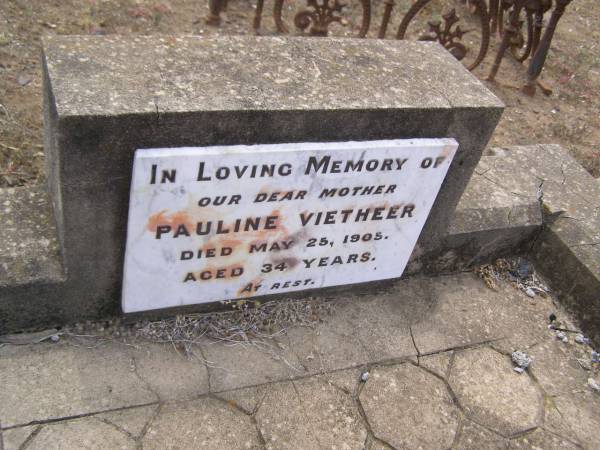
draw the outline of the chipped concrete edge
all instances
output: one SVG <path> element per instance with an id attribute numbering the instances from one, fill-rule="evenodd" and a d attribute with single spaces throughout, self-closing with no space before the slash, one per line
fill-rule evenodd
<path id="1" fill-rule="evenodd" d="M 572 220 L 569 232 L 553 223 L 545 223 L 542 231 L 534 243 L 531 253 L 536 267 L 549 282 L 550 286 L 558 295 L 559 300 L 563 306 L 577 318 L 583 331 L 591 338 L 595 346 L 600 346 L 600 272 L 598 268 L 600 264 L 600 244 L 573 244 L 569 242 L 570 233 L 574 231 L 582 231 L 579 224 Z"/>

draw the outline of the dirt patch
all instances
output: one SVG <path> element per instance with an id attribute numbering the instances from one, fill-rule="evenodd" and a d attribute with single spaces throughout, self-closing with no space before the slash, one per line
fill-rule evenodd
<path id="1" fill-rule="evenodd" d="M 0 3 L 0 187 L 33 184 L 43 181 L 44 159 L 42 137 L 40 42 L 43 34 L 196 34 L 203 35 L 226 34 L 250 34 L 256 3 L 245 0 L 231 0 L 221 26 L 217 28 L 206 25 L 207 3 L 203 1 L 177 0 L 166 2 L 145 0 L 8 0 Z M 600 29 L 595 25 L 600 22 L 600 7 L 595 0 L 574 0 L 559 25 L 542 79 L 554 92 L 548 97 L 540 93 L 533 98 L 525 96 L 516 88 L 523 83 L 525 67 L 509 57 L 505 58 L 495 83 L 485 83 L 507 104 L 507 109 L 491 141 L 490 146 L 503 146 L 519 144 L 560 143 L 595 177 L 600 177 L 600 151 L 596 145 L 600 140 L 600 49 Z M 348 22 L 345 26 L 335 25 L 333 32 L 338 35 L 355 35 L 360 25 L 358 1 L 349 1 Z M 408 7 L 408 0 L 400 0 L 395 10 L 387 34 L 389 38 L 395 35 L 400 19 Z M 369 37 L 374 37 L 381 21 L 383 1 L 373 0 L 373 16 Z M 272 2 L 267 0 L 263 15 L 263 34 L 271 34 L 275 29 L 271 16 Z M 498 37 L 492 36 L 494 43 L 486 60 L 474 73 L 482 79 L 489 71 Z M 288 0 L 284 7 L 286 22 L 292 27 L 294 4 Z"/>

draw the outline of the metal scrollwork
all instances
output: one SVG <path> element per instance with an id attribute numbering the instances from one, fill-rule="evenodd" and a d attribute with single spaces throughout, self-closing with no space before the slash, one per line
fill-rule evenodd
<path id="1" fill-rule="evenodd" d="M 510 37 L 508 44 L 509 49 L 513 57 L 519 62 L 523 62 L 534 53 L 540 41 L 543 24 L 543 15 L 552 8 L 552 0 L 490 0 L 490 23 L 492 32 L 498 31 L 502 37 L 507 30 Z M 518 15 L 514 15 L 515 10 L 518 11 Z M 509 19 L 504 19 L 506 14 Z M 521 18 L 524 13 L 525 17 Z"/>
<path id="2" fill-rule="evenodd" d="M 527 82 L 523 89 L 526 94 L 533 95 L 538 84 L 548 96 L 551 91 L 544 87 L 538 80 L 546 59 L 557 25 L 565 10 L 572 0 L 453 0 L 461 3 L 468 12 L 479 19 L 480 26 L 473 29 L 464 29 L 459 23 L 461 19 L 454 8 L 441 16 L 443 21 L 429 21 L 427 30 L 418 36 L 418 40 L 437 41 L 459 60 L 464 60 L 471 51 L 475 58 L 471 64 L 465 64 L 469 70 L 477 68 L 486 56 L 489 47 L 490 33 L 499 33 L 501 40 L 487 79 L 494 81 L 505 53 L 510 52 L 517 61 L 523 62 L 529 59 Z M 328 36 L 331 23 L 347 24 L 342 17 L 343 8 L 347 5 L 340 0 L 306 0 L 306 7 L 295 15 L 293 23 L 298 30 L 313 36 Z M 432 0 L 411 0 L 412 4 L 402 19 L 396 35 L 396 39 L 405 39 L 408 28 L 418 14 L 431 4 Z M 385 38 L 396 0 L 381 0 L 384 8 L 381 24 L 377 34 L 378 38 Z M 362 20 L 357 37 L 366 37 L 371 21 L 371 0 L 358 0 L 362 8 Z M 226 6 L 227 0 L 209 0 L 209 12 L 206 23 L 214 25 L 220 24 L 220 13 Z M 278 33 L 290 33 L 283 19 L 283 10 L 284 0 L 274 0 L 273 15 Z M 264 0 L 257 0 L 256 10 L 253 22 L 254 31 L 259 35 L 264 4 Z M 476 32 L 478 27 L 480 32 L 479 48 L 471 49 L 463 38 L 469 33 Z M 553 10 L 548 24 L 544 26 L 544 16 L 549 10 Z M 305 0 L 293 0 L 299 2 Z"/>
<path id="3" fill-rule="evenodd" d="M 295 27 L 303 32 L 307 30 L 311 36 L 327 36 L 329 32 L 329 26 L 333 23 L 344 23 L 341 14 L 342 11 L 346 5 L 338 0 L 307 0 L 307 9 L 301 11 L 296 14 L 294 18 L 294 23 Z M 371 16 L 371 4 L 370 0 L 360 0 L 362 8 L 362 18 L 361 27 L 357 37 L 365 37 L 369 28 Z M 284 0 L 276 0 L 273 13 L 275 23 L 278 32 L 284 33 L 288 33 L 289 29 L 282 19 L 283 7 Z"/>
<path id="4" fill-rule="evenodd" d="M 342 21 L 340 14 L 345 5 L 338 0 L 334 0 L 332 5 L 329 5 L 329 0 L 322 0 L 322 4 L 319 4 L 317 0 L 308 0 L 307 3 L 312 10 L 304 10 L 298 13 L 294 18 L 294 23 L 297 28 L 304 31 L 310 27 L 309 33 L 313 36 L 327 36 L 328 32 L 328 28 L 330 24 L 336 22 L 341 23 Z"/>
<path id="5" fill-rule="evenodd" d="M 434 21 L 428 22 L 429 29 L 428 32 L 420 36 L 418 40 L 437 41 L 447 49 L 459 60 L 463 60 L 469 51 L 469 48 L 461 41 L 464 35 L 474 30 L 465 30 L 457 24 L 460 20 L 454 8 L 447 13 L 443 15 L 444 25 L 439 21 Z M 467 0 L 470 11 L 477 15 L 480 21 L 481 41 L 477 55 L 472 63 L 468 65 L 468 69 L 472 70 L 482 62 L 486 55 L 489 45 L 489 25 L 487 7 L 484 0 Z M 419 12 L 425 8 L 432 0 L 417 0 L 411 7 L 403 18 L 398 29 L 396 39 L 404 39 L 409 25 Z"/>
<path id="6" fill-rule="evenodd" d="M 461 29 L 460 24 L 453 28 L 460 20 L 454 8 L 447 13 L 442 16 L 444 21 L 444 27 L 442 28 L 440 21 L 432 21 L 428 22 L 430 32 L 426 33 L 419 37 L 419 40 L 424 41 L 437 41 L 447 49 L 457 60 L 463 60 L 467 53 L 467 49 L 465 45 L 459 42 L 465 34 L 469 32 Z"/>

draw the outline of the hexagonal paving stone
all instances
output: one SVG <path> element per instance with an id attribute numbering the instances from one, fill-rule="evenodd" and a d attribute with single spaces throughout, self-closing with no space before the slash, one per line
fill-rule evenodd
<path id="1" fill-rule="evenodd" d="M 227 449 L 257 449 L 261 447 L 256 428 L 249 416 L 223 401 L 206 397 L 194 401 L 164 405 L 150 426 L 142 441 L 144 449 L 186 448 Z"/>
<path id="2" fill-rule="evenodd" d="M 519 374 L 514 371 L 510 358 L 499 353 L 488 347 L 456 352 L 453 365 L 450 370 L 449 383 L 466 412 L 473 420 L 490 428 L 507 437 L 532 428 L 538 425 L 541 420 L 543 399 L 541 393 L 527 374 Z"/>
<path id="3" fill-rule="evenodd" d="M 255 416 L 268 449 L 301 449 L 305 450 L 326 448 L 349 449 L 363 448 L 367 435 L 367 430 L 361 418 L 357 406 L 350 396 L 335 386 L 315 377 L 298 381 L 279 383 L 271 385 L 267 394 Z"/>
<path id="4" fill-rule="evenodd" d="M 395 366 L 376 368 L 371 373 L 368 381 L 360 394 L 360 400 L 372 430 L 376 437 L 397 448 L 408 448 L 447 449 L 452 445 L 459 422 L 459 412 L 454 404 L 445 384 L 435 376 L 409 363 Z"/>

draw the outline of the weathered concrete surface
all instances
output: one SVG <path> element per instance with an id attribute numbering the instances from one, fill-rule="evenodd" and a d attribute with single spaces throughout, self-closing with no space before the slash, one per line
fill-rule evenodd
<path id="1" fill-rule="evenodd" d="M 23 293 L 1 292 L 0 324 L 6 331 L 118 314 L 122 265 L 133 151 L 138 148 L 318 141 L 366 140 L 390 138 L 455 137 L 461 144 L 422 235 L 420 247 L 425 250 L 437 246 L 447 230 L 454 209 L 501 114 L 504 105 L 454 59 L 436 44 L 399 41 L 336 39 L 327 40 L 241 37 L 199 38 L 49 36 L 44 44 L 46 149 L 50 187 L 68 279 L 62 287 L 23 303 Z M 45 305 L 50 305 L 61 312 L 48 318 Z M 447 80 L 452 79 L 453 89 L 447 89 Z"/>
<path id="2" fill-rule="evenodd" d="M 452 446 L 459 423 L 459 412 L 443 382 L 434 376 L 408 362 L 394 367 L 377 368 L 371 373 L 368 381 L 360 394 L 360 401 L 375 437 L 396 448 L 411 448 L 446 449 Z"/>
<path id="3" fill-rule="evenodd" d="M 161 400 L 173 400 L 198 396 L 207 393 L 209 389 L 208 382 L 208 372 L 202 358 L 195 355 L 186 356 L 183 352 L 174 352 L 172 344 L 155 344 L 142 346 L 138 351 L 132 352 L 133 363 L 135 367 L 136 374 L 145 382 L 150 390 Z"/>
<path id="4" fill-rule="evenodd" d="M 524 436 L 512 439 L 509 444 L 509 449 L 566 449 L 573 450 L 582 448 L 580 446 L 561 437 L 544 430 L 537 430 Z"/>
<path id="5" fill-rule="evenodd" d="M 145 432 L 148 425 L 156 413 L 158 405 L 119 410 L 70 421 L 52 422 L 45 424 L 21 427 L 3 431 L 2 436 L 4 440 L 4 450 L 17 450 L 24 447 L 27 440 L 27 448 L 43 449 L 56 448 L 107 449 L 130 449 L 139 448 L 136 444 Z"/>
<path id="6" fill-rule="evenodd" d="M 450 386 L 455 393 L 459 402 L 470 419 L 489 428 L 506 437 L 510 437 L 539 426 L 543 417 L 543 398 L 542 393 L 530 378 L 512 371 L 513 365 L 507 357 L 489 348 L 481 348 L 457 352 L 455 355 L 448 380 Z"/>
<path id="7" fill-rule="evenodd" d="M 462 450 L 494 450 L 507 448 L 508 444 L 507 440 L 501 436 L 465 418 L 462 423 L 460 435 L 455 446 L 455 448 Z"/>
<path id="8" fill-rule="evenodd" d="M 87 340 L 73 340 L 53 345 L 21 346 L 7 346 L 0 349 L 0 417 L 3 426 L 23 425 L 30 422 L 84 414 L 92 412 L 198 396 L 208 392 L 208 372 L 203 360 L 195 358 L 188 359 L 173 350 L 172 346 L 146 343 L 142 346 L 91 339 Z"/>
<path id="9" fill-rule="evenodd" d="M 559 218 L 555 224 L 545 229 L 537 243 L 534 252 L 536 262 L 545 275 L 550 281 L 550 285 L 558 292 L 562 304 L 575 314 L 580 322 L 583 330 L 593 339 L 596 345 L 600 345 L 600 246 L 597 245 L 598 241 L 593 242 L 586 236 L 585 240 L 591 243 L 575 244 L 571 243 L 574 236 L 578 235 L 582 230 L 573 220 L 565 218 Z M 560 260 L 560 264 L 555 263 Z"/>
<path id="10" fill-rule="evenodd" d="M 124 432 L 117 429 L 113 426 L 93 417 L 65 422 L 42 426 L 35 436 L 29 442 L 27 448 L 38 450 L 44 450 L 52 448 L 65 448 L 96 449 L 109 450 L 114 449 L 133 450 L 137 448 L 134 440 Z"/>
<path id="11" fill-rule="evenodd" d="M 357 395 L 357 389 L 361 386 L 358 382 L 363 374 L 367 369 L 362 368 L 360 369 L 352 369 L 329 372 L 316 377 L 327 383 L 336 387 L 344 392 L 353 396 Z"/>
<path id="12" fill-rule="evenodd" d="M 7 346 L 0 348 L 0 419 L 3 427 L 26 424 L 36 421 L 77 415 L 129 406 L 145 404 L 158 401 L 158 397 L 149 388 L 136 374 L 133 356 L 125 346 L 114 344 L 95 348 L 77 347 L 65 344 L 51 345 L 40 344 L 36 346 Z"/>
<path id="13" fill-rule="evenodd" d="M 550 298 L 536 297 L 534 302 L 524 294 L 506 283 L 500 284 L 497 291 L 493 291 L 486 287 L 472 272 L 446 277 L 431 278 L 432 301 L 427 312 L 422 318 L 411 325 L 412 334 L 417 348 L 421 356 L 447 350 L 471 343 L 492 341 L 494 346 L 505 351 L 510 351 L 520 348 L 527 348 L 537 343 L 549 334 L 547 327 L 549 315 L 557 310 Z"/>
<path id="14" fill-rule="evenodd" d="M 52 208 L 47 194 L 41 186 L 30 188 L 12 188 L 0 189 L 0 228 L 2 232 L 2 238 L 0 242 L 0 289 L 5 286 L 17 287 L 21 285 L 37 285 L 45 283 L 51 284 L 60 282 L 64 278 L 59 246 Z"/>
<path id="15" fill-rule="evenodd" d="M 582 390 L 582 392 L 570 395 L 559 396 L 554 399 L 554 402 L 563 419 L 563 423 L 573 432 L 576 437 L 578 442 L 588 448 L 598 448 L 600 445 L 600 437 L 597 432 L 600 428 L 600 394 L 587 390 Z"/>
<path id="16" fill-rule="evenodd" d="M 423 254 L 415 252 L 407 269 L 408 273 L 424 272 L 434 274 L 468 269 L 478 265 L 492 261 L 498 258 L 528 252 L 535 237 L 542 228 L 542 213 L 535 183 L 537 179 L 530 177 L 525 177 L 530 183 L 530 189 L 515 193 L 511 184 L 495 182 L 497 160 L 502 159 L 506 151 L 500 148 L 494 148 L 491 155 L 482 156 L 455 210 L 448 233 L 444 239 L 441 249 L 435 252 Z M 520 167 L 515 170 L 524 170 Z"/>
<path id="17" fill-rule="evenodd" d="M 130 436 L 137 440 L 146 432 L 147 428 L 151 421 L 155 416 L 158 410 L 158 405 L 154 404 L 146 407 L 138 407 L 126 409 L 122 409 L 105 413 L 99 414 L 95 417 L 123 431 Z"/>
<path id="18" fill-rule="evenodd" d="M 577 359 L 576 355 L 571 352 L 569 347 L 556 339 L 541 343 L 530 350 L 530 354 L 535 360 L 535 365 L 532 366 L 531 372 L 546 393 L 552 396 L 564 394 L 570 394 L 581 391 L 582 387 L 586 384 L 588 374 L 581 371 L 581 366 Z"/>
<path id="19" fill-rule="evenodd" d="M 449 371 L 451 361 L 454 353 L 451 351 L 445 352 L 438 353 L 431 355 L 418 358 L 418 365 L 421 367 L 426 369 L 442 378 L 446 379 Z"/>
<path id="20" fill-rule="evenodd" d="M 34 432 L 39 430 L 40 426 L 30 426 L 28 427 L 24 427 L 7 430 L 2 431 L 1 436 L 3 438 L 4 450 L 19 450 L 26 441 L 32 434 Z"/>
<path id="21" fill-rule="evenodd" d="M 257 424 L 265 441 L 266 449 L 280 449 L 361 448 L 367 436 L 367 429 L 361 418 L 358 407 L 351 397 L 337 388 L 316 377 L 297 381 L 276 384 L 269 389 L 256 415 Z"/>
<path id="22" fill-rule="evenodd" d="M 296 328 L 286 332 L 287 340 L 283 341 L 297 356 L 300 363 L 308 373 L 320 373 L 352 367 L 357 367 L 374 361 L 414 359 L 417 355 L 410 332 L 410 325 L 422 320 L 428 314 L 428 309 L 434 300 L 428 280 L 417 277 L 396 282 L 392 291 L 372 292 L 368 295 L 355 296 L 334 302 L 336 313 L 326 320 L 312 328 Z"/>
<path id="23" fill-rule="evenodd" d="M 517 196 L 530 196 L 538 190 L 546 222 L 545 230 L 536 241 L 532 253 L 539 268 L 559 295 L 561 302 L 573 312 L 581 323 L 583 329 L 600 345 L 600 236 L 600 184 L 565 151 L 556 145 L 518 146 L 506 148 L 494 158 L 493 169 L 483 175 L 498 186 L 508 186 Z"/>
<path id="24" fill-rule="evenodd" d="M 227 391 L 270 382 L 284 380 L 300 376 L 306 373 L 293 352 L 288 348 L 279 346 L 276 341 L 265 344 L 260 347 L 249 344 L 245 346 L 243 343 L 233 344 L 206 340 L 202 346 L 202 354 L 207 362 L 209 369 L 211 391 L 216 392 Z"/>
<path id="25" fill-rule="evenodd" d="M 142 446 L 146 449 L 187 448 L 241 449 L 256 449 L 261 448 L 259 436 L 255 426 L 251 418 L 227 403 L 211 398 L 205 397 L 189 402 L 168 404 L 161 407 L 142 440 Z"/>
<path id="26" fill-rule="evenodd" d="M 568 315 L 552 307 L 552 298 L 530 298 L 503 281 L 495 293 L 470 274 L 423 279 L 419 284 L 430 286 L 421 292 L 407 280 L 395 284 L 395 297 L 387 294 L 336 300 L 329 316 L 323 316 L 323 327 L 330 321 L 336 334 L 326 342 L 312 341 L 313 351 L 336 364 L 314 366 L 297 375 L 275 369 L 282 359 L 269 351 L 257 353 L 258 343 L 232 346 L 202 342 L 193 346 L 192 359 L 184 358 L 176 347 L 155 344 L 136 338 L 116 338 L 108 333 L 87 339 L 62 334 L 60 342 L 25 345 L 4 344 L 0 349 L 0 434 L 5 450 L 19 447 L 26 441 L 33 448 L 99 447 L 182 448 L 343 448 L 388 449 L 384 441 L 419 448 L 485 449 L 490 448 L 569 448 L 574 445 L 592 449 L 600 447 L 600 396 L 587 386 L 587 378 L 598 377 L 597 371 L 582 368 L 589 361 L 590 347 L 570 341 L 564 345 L 547 326 L 547 310 L 553 310 L 568 327 L 574 327 Z M 345 341 L 360 325 L 360 348 L 376 348 L 368 342 L 381 324 L 406 323 L 419 347 L 429 349 L 450 346 L 447 350 L 427 355 L 396 359 L 381 351 L 357 360 L 344 359 Z M 535 359 L 529 370 L 521 375 L 514 372 L 508 353 L 513 347 L 525 350 Z M 275 340 L 268 342 L 285 354 L 302 347 L 306 335 L 289 333 L 282 349 Z M 497 340 L 502 331 L 529 327 L 527 334 L 515 333 L 514 339 Z M 227 364 L 223 369 L 207 358 L 207 345 Z M 224 370 L 237 367 L 255 384 L 251 385 L 240 375 L 231 376 Z M 443 316 L 436 307 L 435 298 L 448 305 Z M 419 315 L 408 314 L 415 302 L 423 309 Z M 373 310 L 362 318 L 365 309 L 355 307 L 361 301 Z M 492 340 L 487 344 L 478 344 L 482 332 Z M 463 298 L 472 299 L 472 303 L 457 302 Z M 442 329 L 443 319 L 452 324 Z"/>
<path id="27" fill-rule="evenodd" d="M 238 389 L 231 391 L 225 391 L 217 393 L 216 396 L 226 401 L 230 404 L 242 410 L 247 414 L 252 415 L 257 411 L 265 396 L 267 391 L 267 385 L 260 385 L 260 386 Z"/>

